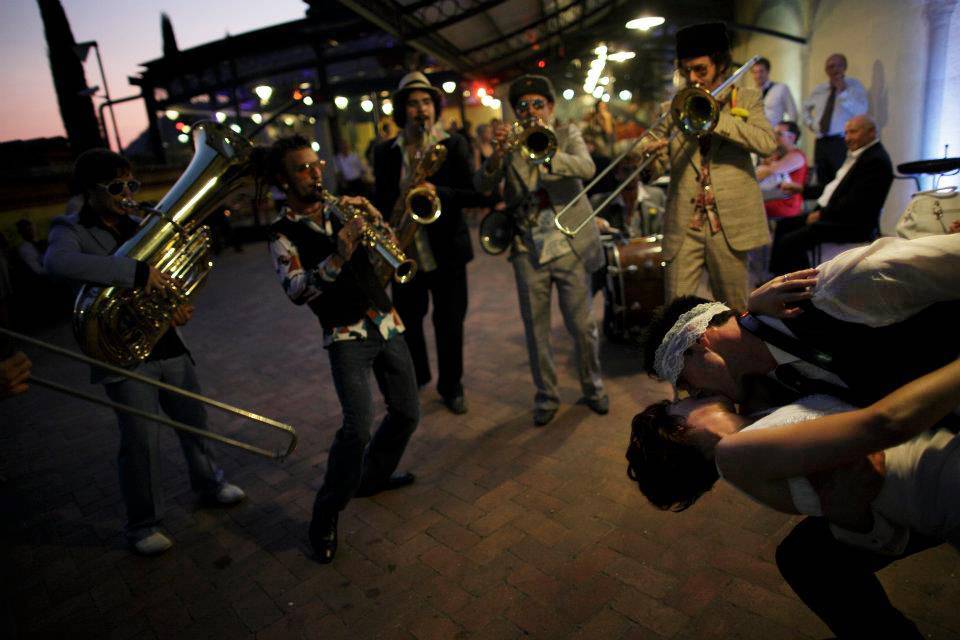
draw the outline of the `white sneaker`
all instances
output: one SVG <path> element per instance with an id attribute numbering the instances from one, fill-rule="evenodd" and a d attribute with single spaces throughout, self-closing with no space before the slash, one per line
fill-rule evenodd
<path id="1" fill-rule="evenodd" d="M 155 532 L 139 540 L 133 544 L 134 550 L 138 553 L 145 556 L 151 556 L 158 555 L 166 551 L 172 547 L 174 543 L 169 537 L 160 532 Z"/>
<path id="2" fill-rule="evenodd" d="M 244 491 L 235 485 L 224 482 L 213 496 L 214 501 L 221 505 L 231 505 L 236 504 L 245 499 L 246 495 Z"/>

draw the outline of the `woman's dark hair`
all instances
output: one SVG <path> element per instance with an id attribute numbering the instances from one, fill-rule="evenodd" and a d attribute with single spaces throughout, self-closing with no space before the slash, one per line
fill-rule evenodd
<path id="1" fill-rule="evenodd" d="M 779 126 L 783 126 L 791 133 L 795 136 L 795 142 L 799 142 L 801 131 L 800 127 L 798 126 L 796 122 L 785 120 L 778 123 Z"/>
<path id="2" fill-rule="evenodd" d="M 97 184 L 108 183 L 123 174 L 131 170 L 131 164 L 126 158 L 112 151 L 102 148 L 94 148 L 83 152 L 76 159 L 69 187 L 72 194 L 80 194 Z"/>
<path id="3" fill-rule="evenodd" d="M 714 461 L 707 459 L 695 445 L 683 443 L 682 438 L 687 429 L 683 418 L 668 413 L 669 401 L 662 401 L 649 406 L 632 420 L 630 442 L 626 453 L 628 478 L 636 482 L 643 495 L 657 508 L 679 512 L 688 508 L 702 495 L 711 489 L 719 477 Z"/>

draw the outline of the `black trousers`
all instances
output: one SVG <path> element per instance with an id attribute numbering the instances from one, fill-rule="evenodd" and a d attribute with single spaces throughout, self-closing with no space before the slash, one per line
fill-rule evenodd
<path id="1" fill-rule="evenodd" d="M 827 185 L 834 177 L 846 158 L 847 150 L 843 135 L 830 136 L 818 138 L 815 143 L 814 154 L 814 162 L 816 167 L 818 182 L 821 188 Z"/>
<path id="2" fill-rule="evenodd" d="M 462 394 L 463 356 L 463 327 L 468 304 L 466 266 L 444 267 L 427 273 L 420 272 L 407 284 L 393 283 L 393 302 L 406 328 L 404 335 L 413 360 L 418 385 L 423 386 L 430 382 L 432 378 L 426 347 L 423 324 L 432 296 L 433 306 L 432 318 L 435 332 L 438 366 L 437 392 L 445 398 L 452 398 Z"/>
<path id="3" fill-rule="evenodd" d="M 941 542 L 911 532 L 911 540 L 903 554 L 896 556 L 881 555 L 841 543 L 833 537 L 825 518 L 810 517 L 802 521 L 779 545 L 776 552 L 776 561 L 781 574 L 802 601 L 840 638 L 877 638 L 918 639 L 923 637 L 912 622 L 893 606 L 876 576 L 876 572 L 897 560 L 937 545 Z"/>

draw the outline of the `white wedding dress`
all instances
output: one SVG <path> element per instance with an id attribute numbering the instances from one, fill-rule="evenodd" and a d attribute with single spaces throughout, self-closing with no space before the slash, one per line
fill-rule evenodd
<path id="1" fill-rule="evenodd" d="M 960 437 L 945 429 L 925 432 L 898 446 L 885 450 L 886 473 L 881 491 L 872 504 L 877 523 L 874 531 L 869 534 L 857 534 L 833 526 L 835 536 L 842 541 L 882 552 L 897 553 L 906 543 L 909 528 L 960 547 Z M 812 395 L 780 408 L 750 424 L 744 430 L 769 428 L 811 420 L 823 416 L 853 410 L 852 406 L 831 396 Z M 800 513 L 816 516 L 822 515 L 819 497 L 805 476 L 787 480 L 795 507 Z"/>

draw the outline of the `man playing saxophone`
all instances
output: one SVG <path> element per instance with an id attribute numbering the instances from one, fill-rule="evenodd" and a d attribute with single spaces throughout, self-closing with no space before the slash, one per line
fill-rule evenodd
<path id="1" fill-rule="evenodd" d="M 456 415 L 468 411 L 462 384 L 463 366 L 463 329 L 468 303 L 466 264 L 473 258 L 470 236 L 461 209 L 478 203 L 480 197 L 473 189 L 470 149 L 465 137 L 455 133 L 448 134 L 437 122 L 441 107 L 440 91 L 419 71 L 405 75 L 393 97 L 394 119 L 402 131 L 395 138 L 379 143 L 374 151 L 375 193 L 374 202 L 384 212 L 395 211 L 404 205 L 398 203 L 409 189 L 417 186 L 412 182 L 423 157 L 437 144 L 446 149 L 445 161 L 422 185 L 432 190 L 441 203 L 442 214 L 435 222 L 418 227 L 408 250 L 418 261 L 418 276 L 408 283 L 393 285 L 393 301 L 406 327 L 405 338 L 414 361 L 418 385 L 422 387 L 431 382 L 431 373 L 422 325 L 432 297 L 438 367 L 437 390 L 447 408 Z"/>
<path id="2" fill-rule="evenodd" d="M 534 165 L 519 153 L 503 154 L 511 128 L 499 124 L 495 128 L 496 150 L 475 175 L 474 184 L 479 192 L 489 192 L 505 180 L 504 200 L 518 230 L 511 247 L 510 260 L 514 268 L 531 369 L 536 390 L 533 420 L 538 427 L 552 421 L 560 402 L 557 381 L 550 345 L 550 325 L 551 289 L 556 286 L 565 323 L 574 341 L 582 398 L 578 401 L 600 415 L 608 413 L 609 404 L 600 375 L 598 327 L 591 310 L 590 276 L 604 261 L 596 225 L 588 225 L 572 238 L 562 234 L 554 225 L 555 214 L 582 190 L 582 181 L 593 177 L 595 168 L 579 129 L 573 125 L 556 128 L 556 150 L 548 162 Z M 509 102 L 520 119 L 539 118 L 547 125 L 552 125 L 555 99 L 553 86 L 547 78 L 539 75 L 527 75 L 515 80 L 510 87 Z M 590 204 L 582 195 L 576 206 L 578 215 L 589 216 Z"/>
<path id="3" fill-rule="evenodd" d="M 73 187 L 85 198 L 80 212 L 56 218 L 52 225 L 44 265 L 51 276 L 67 279 L 78 285 L 87 283 L 117 287 L 145 287 L 147 291 L 175 286 L 171 280 L 148 263 L 111 254 L 138 230 L 139 221 L 130 213 L 136 210 L 132 198 L 140 186 L 133 176 L 130 163 L 120 155 L 104 149 L 93 149 L 79 155 L 74 168 Z M 120 431 L 118 462 L 121 491 L 127 511 L 126 536 L 135 551 L 144 555 L 156 555 L 170 548 L 174 542 L 162 530 L 163 497 L 159 443 L 160 424 L 119 410 L 117 414 Z M 206 411 L 200 402 L 94 368 L 91 381 L 103 383 L 110 400 L 150 413 L 164 412 L 173 419 L 202 429 L 206 429 Z M 135 368 L 137 372 L 192 392 L 201 393 L 191 356 L 175 327 L 185 324 L 192 317 L 193 307 L 184 304 L 174 311 L 171 326 L 144 361 Z M 192 488 L 208 503 L 226 505 L 238 503 L 246 496 L 241 489 L 225 481 L 223 471 L 217 467 L 207 439 L 177 431 L 187 464 Z"/>
<path id="4" fill-rule="evenodd" d="M 276 140 L 266 157 L 266 175 L 287 195 L 287 204 L 271 227 L 270 250 L 276 272 L 287 295 L 296 304 L 306 304 L 318 316 L 323 330 L 323 344 L 328 353 L 333 380 L 344 417 L 330 449 L 324 481 L 315 498 L 309 536 L 317 560 L 325 565 L 333 560 L 338 546 L 337 518 L 353 496 L 363 497 L 411 484 L 416 479 L 412 473 L 393 474 L 419 421 L 420 411 L 414 367 L 403 336 L 404 325 L 383 288 L 371 259 L 374 254 L 360 240 L 366 224 L 379 224 L 380 215 L 364 197 L 344 197 L 335 205 L 326 201 L 321 181 L 322 163 L 305 138 L 296 136 Z M 388 412 L 372 437 L 370 433 L 374 415 L 370 385 L 371 371 L 385 399 Z M 344 222 L 335 210 L 361 209 Z"/>

